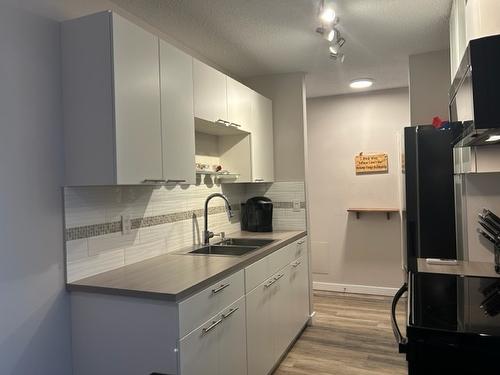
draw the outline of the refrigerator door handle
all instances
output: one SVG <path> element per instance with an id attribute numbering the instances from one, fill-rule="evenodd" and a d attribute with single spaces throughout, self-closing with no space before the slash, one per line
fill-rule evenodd
<path id="1" fill-rule="evenodd" d="M 407 352 L 406 348 L 407 344 L 407 338 L 403 337 L 399 328 L 396 317 L 396 308 L 398 303 L 400 299 L 404 294 L 404 293 L 408 291 L 408 284 L 404 283 L 400 289 L 398 290 L 393 299 L 391 309 L 391 322 L 394 335 L 398 344 L 399 349 L 399 353 L 405 353 Z"/>

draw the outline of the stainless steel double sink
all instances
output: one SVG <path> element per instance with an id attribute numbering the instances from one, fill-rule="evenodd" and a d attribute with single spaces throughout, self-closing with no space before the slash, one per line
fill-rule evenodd
<path id="1" fill-rule="evenodd" d="M 265 246 L 275 241 L 271 239 L 238 238 L 237 238 L 228 238 L 218 243 L 207 245 L 191 251 L 186 254 L 209 255 L 241 256 Z"/>

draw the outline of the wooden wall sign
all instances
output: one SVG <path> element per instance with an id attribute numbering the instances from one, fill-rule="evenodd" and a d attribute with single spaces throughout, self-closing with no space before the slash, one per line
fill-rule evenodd
<path id="1" fill-rule="evenodd" d="M 361 174 L 384 173 L 388 173 L 388 154 L 384 153 L 370 154 L 365 154 L 361 153 L 355 156 L 355 164 L 356 174 Z"/>

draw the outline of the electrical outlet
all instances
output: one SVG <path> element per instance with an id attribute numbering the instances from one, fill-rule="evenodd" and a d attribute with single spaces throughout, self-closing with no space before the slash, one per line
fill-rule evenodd
<path id="1" fill-rule="evenodd" d="M 130 215 L 123 215 L 121 216 L 122 230 L 122 234 L 130 234 L 131 232 L 131 222 Z"/>
<path id="2" fill-rule="evenodd" d="M 293 211 L 295 212 L 299 212 L 300 210 L 300 200 L 296 199 L 292 200 Z"/>

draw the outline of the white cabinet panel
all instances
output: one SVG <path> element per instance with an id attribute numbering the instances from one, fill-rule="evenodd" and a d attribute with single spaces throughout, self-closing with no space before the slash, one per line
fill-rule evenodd
<path id="1" fill-rule="evenodd" d="M 195 59 L 194 58 L 193 63 L 194 97 L 194 109 L 195 117 L 211 122 L 219 120 L 227 120 L 227 98 L 226 75 L 207 65 Z"/>
<path id="2" fill-rule="evenodd" d="M 496 0 L 467 0 L 465 7 L 466 28 L 467 36 L 467 41 L 474 39 L 492 35 L 500 34 L 500 19 L 499 15 L 500 11 L 500 1 Z"/>
<path id="3" fill-rule="evenodd" d="M 241 83 L 227 76 L 227 93 L 228 121 L 239 126 L 240 129 L 248 132 L 252 132 L 251 125 L 252 98 L 254 94 L 253 90 L 252 90 Z"/>
<path id="4" fill-rule="evenodd" d="M 236 374 L 241 375 L 245 375 L 247 370 L 246 351 L 245 298 L 242 297 L 231 305 L 214 316 L 184 338 L 180 340 L 180 363 L 181 375 L 198 375 L 202 374 L 231 375 Z"/>
<path id="5" fill-rule="evenodd" d="M 293 308 L 291 316 L 292 322 L 291 335 L 290 339 L 293 339 L 294 337 L 309 319 L 309 286 L 308 263 L 308 258 L 305 254 L 304 256 L 291 263 L 289 283 L 289 288 L 292 294 L 291 299 Z"/>
<path id="6" fill-rule="evenodd" d="M 195 171 L 195 145 L 193 83 L 192 57 L 163 41 L 160 41 L 161 110 L 162 130 L 163 166 L 163 179 L 168 181 L 195 184 L 196 180 Z"/>
<path id="7" fill-rule="evenodd" d="M 198 293 L 179 303 L 179 314 L 180 336 L 182 337 L 192 330 L 197 327 L 209 317 L 226 307 L 244 295 L 244 271 L 242 270 L 213 285 Z"/>
<path id="8" fill-rule="evenodd" d="M 252 178 L 254 182 L 274 182 L 274 158 L 273 125 L 273 120 L 272 101 L 257 93 L 253 93 L 252 108 L 251 134 L 252 140 Z"/>
<path id="9" fill-rule="evenodd" d="M 246 347 L 246 337 L 245 298 L 243 297 L 228 308 L 222 312 L 223 321 L 219 333 L 219 375 L 245 375 L 247 372 Z"/>
<path id="10" fill-rule="evenodd" d="M 291 337 L 295 335 L 298 332 L 293 332 L 293 310 L 296 308 L 293 304 L 293 295 L 290 286 L 290 267 L 289 265 L 275 274 L 276 281 L 271 288 L 272 297 L 271 300 L 271 319 L 273 323 L 273 344 L 274 362 L 278 361 L 281 356 L 285 351 L 291 342 Z"/>
<path id="11" fill-rule="evenodd" d="M 267 375 L 274 365 L 273 324 L 271 316 L 271 305 L 272 301 L 270 291 L 266 281 L 260 285 L 246 296 L 246 318 L 247 340 L 247 353 L 248 375 Z"/>
<path id="12" fill-rule="evenodd" d="M 220 316 L 216 315 L 197 329 L 184 338 L 180 340 L 180 371 L 181 375 L 219 375 L 218 345 L 220 325 L 222 324 L 222 320 Z"/>
<path id="13" fill-rule="evenodd" d="M 113 13 L 113 61 L 114 75 L 116 156 L 117 184 L 137 184 L 146 179 L 162 179 L 162 158 L 160 104 L 159 69 L 158 50 L 158 38 L 150 33 L 119 16 Z"/>

